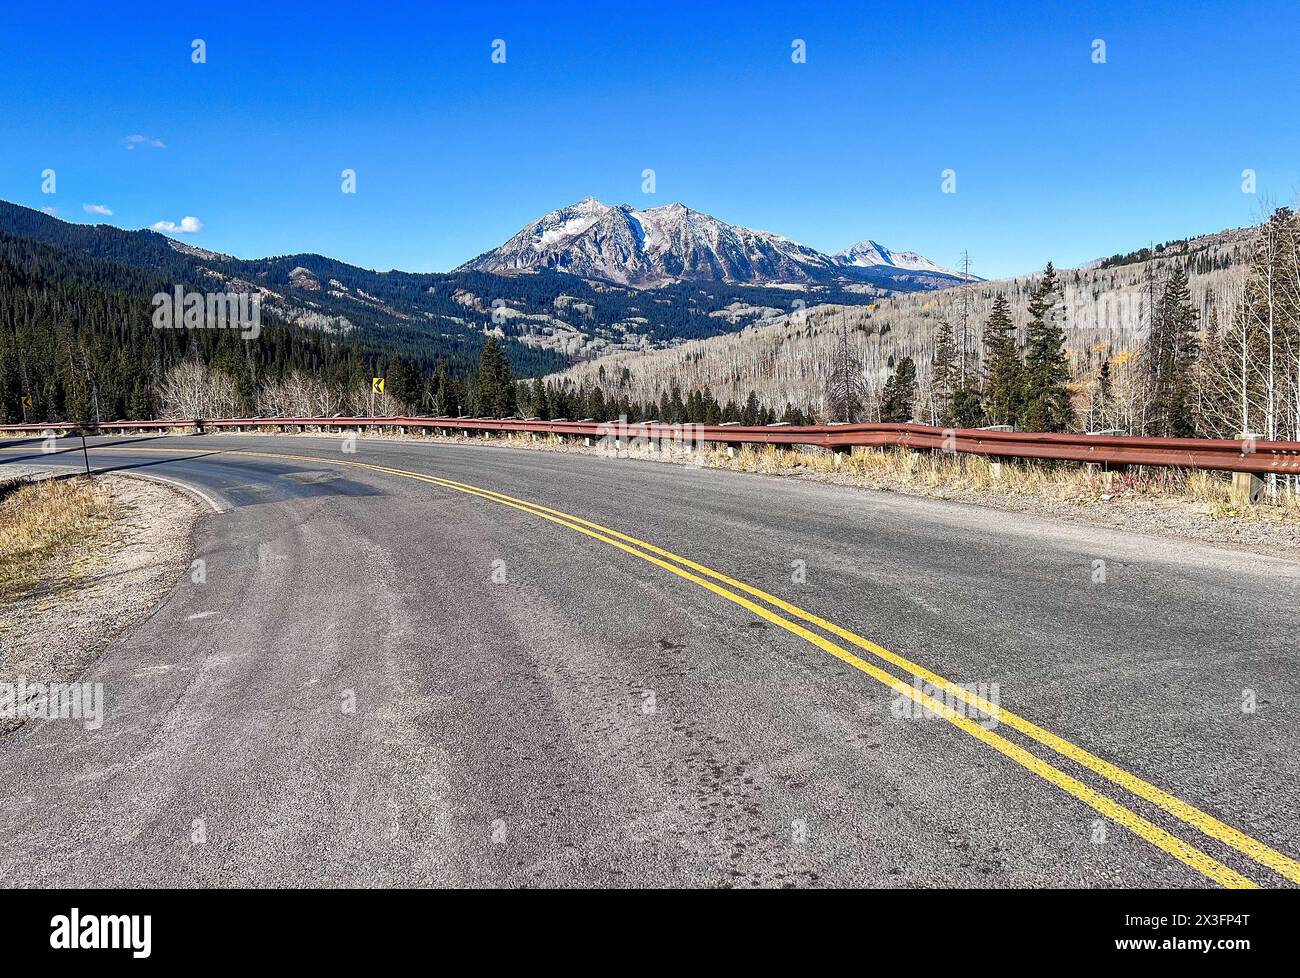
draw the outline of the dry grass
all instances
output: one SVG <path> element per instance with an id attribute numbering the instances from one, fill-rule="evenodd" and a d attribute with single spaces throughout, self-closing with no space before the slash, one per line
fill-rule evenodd
<path id="1" fill-rule="evenodd" d="M 108 489 L 100 483 L 79 478 L 71 480 L 47 480 L 20 487 L 0 500 L 0 600 L 11 601 L 31 592 L 44 582 L 59 582 L 77 578 L 79 566 L 108 531 L 114 517 L 114 507 Z"/>
<path id="2" fill-rule="evenodd" d="M 905 491 L 928 490 L 940 494 L 980 493 L 1011 498 L 1022 497 L 1074 503 L 1108 502 L 1122 505 L 1127 502 L 1166 503 L 1194 507 L 1197 512 L 1216 518 L 1236 517 L 1272 522 L 1300 522 L 1300 493 L 1281 485 L 1275 499 L 1266 495 L 1264 504 L 1244 510 L 1234 507 L 1231 500 L 1231 475 L 1226 473 L 1164 469 L 1134 469 L 1127 472 L 1090 473 L 1080 464 L 1021 461 L 1000 464 L 984 456 L 890 450 L 867 450 L 837 457 L 829 452 L 805 452 L 767 447 L 745 448 L 733 459 L 720 449 L 705 452 L 705 465 L 770 474 L 824 474 L 870 488 Z"/>

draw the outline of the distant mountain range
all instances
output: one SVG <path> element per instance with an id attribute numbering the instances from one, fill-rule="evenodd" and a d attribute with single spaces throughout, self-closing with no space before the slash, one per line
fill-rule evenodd
<path id="1" fill-rule="evenodd" d="M 863 268 L 883 268 L 901 271 L 920 272 L 962 280 L 962 273 L 942 267 L 916 252 L 894 252 L 872 240 L 863 240 L 831 256 L 840 267 Z M 973 274 L 968 281 L 984 281 Z"/>
<path id="2" fill-rule="evenodd" d="M 489 333 L 500 335 L 517 370 L 526 373 L 544 372 L 616 351 L 664 348 L 689 339 L 725 334 L 776 318 L 803 304 L 866 304 L 897 291 L 927 288 L 921 281 L 878 286 L 846 278 L 776 287 L 755 284 L 679 281 L 652 288 L 626 285 L 558 270 L 507 274 L 470 270 L 436 273 L 369 270 L 315 253 L 244 259 L 201 248 L 152 231 L 66 222 L 34 209 L 0 201 L 0 256 L 24 254 L 23 241 L 58 250 L 68 257 L 62 264 L 69 277 L 139 282 L 144 272 L 156 288 L 169 292 L 175 283 L 200 292 L 257 292 L 264 314 L 295 329 L 353 339 L 403 354 L 447 358 L 458 370 L 472 367 Z"/>
<path id="3" fill-rule="evenodd" d="M 895 253 L 868 241 L 832 257 L 775 234 L 735 227 L 677 204 L 642 211 L 605 205 L 590 198 L 539 218 L 501 247 L 446 274 L 369 270 L 314 253 L 244 260 L 185 243 L 153 231 L 70 223 L 31 208 L 0 201 L 0 235 L 7 234 L 92 259 L 119 263 L 198 290 L 260 293 L 263 311 L 292 327 L 381 343 L 385 349 L 420 351 L 423 356 L 447 356 L 453 363 L 472 364 L 488 333 L 501 335 L 518 370 L 542 372 L 614 352 L 663 348 L 686 340 L 724 334 L 773 320 L 795 308 L 820 304 L 865 305 L 899 292 L 927 291 L 959 284 L 958 276 L 913 253 Z"/>
<path id="4" fill-rule="evenodd" d="M 504 274 L 549 270 L 636 287 L 659 287 L 680 282 L 774 285 L 861 281 L 891 291 L 918 291 L 949 287 L 962 281 L 961 275 L 914 252 L 894 252 L 868 239 L 830 256 L 784 236 L 730 224 L 676 202 L 639 211 L 627 204 L 612 206 L 590 197 L 569 206 L 548 212 L 519 231 L 504 244 L 463 264 L 455 271 L 478 271 Z"/>

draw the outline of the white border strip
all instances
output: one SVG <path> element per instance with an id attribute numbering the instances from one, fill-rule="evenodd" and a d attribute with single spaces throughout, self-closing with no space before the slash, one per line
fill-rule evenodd
<path id="1" fill-rule="evenodd" d="M 201 490 L 189 484 L 161 476 L 131 471 L 119 470 L 111 470 L 103 474 L 110 474 L 134 477 L 167 484 L 192 494 L 207 504 L 216 514 L 220 514 L 228 510 Z"/>

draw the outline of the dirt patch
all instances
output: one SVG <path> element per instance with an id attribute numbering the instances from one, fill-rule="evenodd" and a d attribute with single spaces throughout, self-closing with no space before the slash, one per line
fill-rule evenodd
<path id="1" fill-rule="evenodd" d="M 118 475 L 103 475 L 78 491 L 91 494 L 91 502 L 78 502 L 88 516 L 79 533 L 60 532 L 60 544 L 46 551 L 31 580 L 25 580 L 19 596 L 0 597 L 0 682 L 61 683 L 77 679 L 113 639 L 146 617 L 187 569 L 192 555 L 192 531 L 201 509 L 189 496 L 162 484 Z M 20 719 L 0 717 L 0 735 L 21 725 Z M 42 501 L 26 500 L 30 506 L 53 505 L 50 484 Z"/>

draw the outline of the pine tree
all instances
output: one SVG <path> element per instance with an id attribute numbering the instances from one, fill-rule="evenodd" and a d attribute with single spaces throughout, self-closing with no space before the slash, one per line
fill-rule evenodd
<path id="1" fill-rule="evenodd" d="M 433 388 L 432 413 L 436 417 L 446 417 L 452 414 L 449 403 L 448 376 L 446 362 L 440 358 L 436 366 L 432 384 Z"/>
<path id="2" fill-rule="evenodd" d="M 1028 303 L 1029 321 L 1027 329 L 1024 370 L 1024 387 L 1025 405 L 1022 423 L 1026 431 L 1059 432 L 1067 430 L 1073 422 L 1073 411 L 1069 386 L 1070 370 L 1064 348 L 1065 338 L 1060 322 L 1061 314 L 1055 269 L 1050 261 Z"/>
<path id="3" fill-rule="evenodd" d="M 589 416 L 598 422 L 605 422 L 609 420 L 609 409 L 604 397 L 602 388 L 596 386 L 591 390 L 589 401 Z"/>
<path id="4" fill-rule="evenodd" d="M 898 363 L 895 371 L 886 381 L 882 398 L 881 421 L 892 423 L 905 423 L 911 421 L 913 408 L 916 397 L 916 374 L 915 363 L 911 357 L 904 357 Z"/>
<path id="5" fill-rule="evenodd" d="M 1009 311 L 1009 304 L 1005 295 L 1000 294 L 995 297 L 992 309 L 983 331 L 985 373 L 984 412 L 988 420 L 995 425 L 1017 425 L 1023 412 L 1024 370 L 1016 340 L 1014 326 Z"/>
<path id="6" fill-rule="evenodd" d="M 477 400 L 479 413 L 485 417 L 503 418 L 515 414 L 515 390 L 511 368 L 496 336 L 490 336 L 480 355 Z"/>
<path id="7" fill-rule="evenodd" d="M 547 396 L 546 388 L 541 378 L 537 377 L 533 380 L 531 400 L 532 414 L 540 420 L 550 420 L 550 407 Z"/>
<path id="8" fill-rule="evenodd" d="M 670 421 L 674 424 L 684 423 L 688 420 L 686 406 L 683 400 L 680 387 L 674 383 L 671 392 L 670 406 L 671 416 Z"/>
<path id="9" fill-rule="evenodd" d="M 960 370 L 952 326 L 945 318 L 938 327 L 931 364 L 932 368 L 931 393 L 933 408 L 933 423 L 946 427 L 953 423 L 953 399 L 960 382 Z"/>
<path id="10" fill-rule="evenodd" d="M 1090 430 L 1108 427 L 1108 421 L 1112 412 L 1113 386 L 1109 356 L 1102 359 L 1090 397 L 1088 412 L 1088 426 Z"/>
<path id="11" fill-rule="evenodd" d="M 1152 328 L 1141 349 L 1143 372 L 1148 384 L 1148 411 L 1143 433 L 1159 437 L 1192 437 L 1196 431 L 1196 371 L 1199 346 L 1197 314 L 1192 306 L 1186 271 L 1180 266 L 1173 269 L 1152 319 Z"/>
<path id="12" fill-rule="evenodd" d="M 959 381 L 952 398 L 949 424 L 956 428 L 973 428 L 982 424 L 985 420 L 980 393 L 975 374 L 972 370 L 964 381 Z"/>

